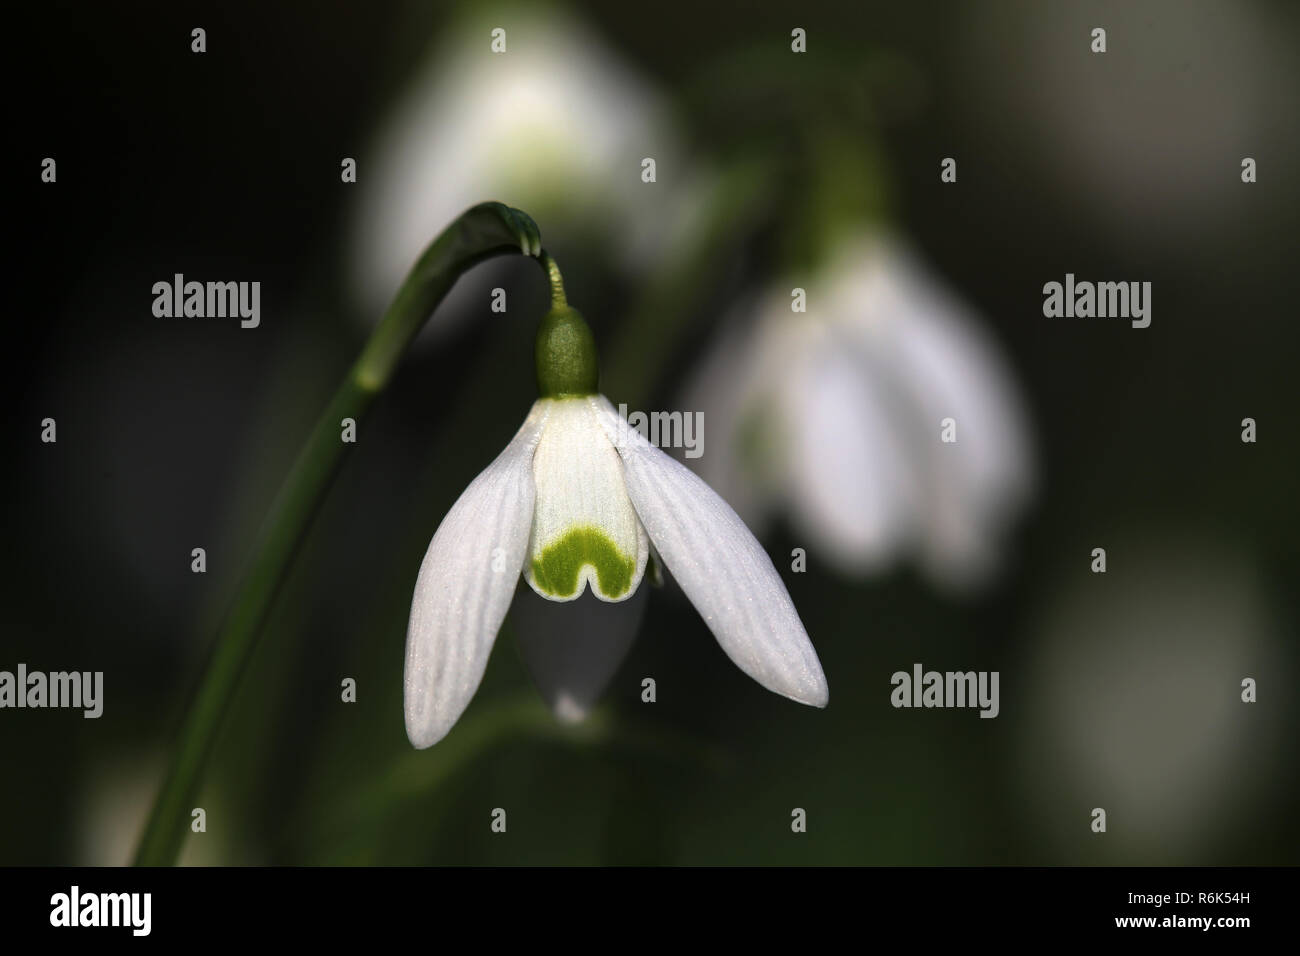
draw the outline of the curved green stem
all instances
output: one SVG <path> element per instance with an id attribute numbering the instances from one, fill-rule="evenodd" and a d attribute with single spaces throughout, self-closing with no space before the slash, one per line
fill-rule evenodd
<path id="1" fill-rule="evenodd" d="M 527 214 L 500 203 L 484 203 L 467 210 L 435 239 L 420 257 L 308 438 L 269 512 L 245 577 L 227 615 L 180 730 L 173 761 L 147 821 L 135 858 L 136 865 L 168 865 L 174 863 L 189 829 L 190 813 L 222 722 L 255 646 L 262 626 L 299 547 L 351 444 L 341 441 L 342 419 L 359 420 L 388 382 L 402 354 L 460 275 L 477 263 L 493 256 L 516 253 L 537 257 L 542 253 L 538 228 Z"/>
<path id="2" fill-rule="evenodd" d="M 567 306 L 567 300 L 562 278 L 558 265 L 548 252 L 543 249 L 536 257 L 546 273 L 550 287 L 552 305 L 552 309 L 561 308 Z"/>

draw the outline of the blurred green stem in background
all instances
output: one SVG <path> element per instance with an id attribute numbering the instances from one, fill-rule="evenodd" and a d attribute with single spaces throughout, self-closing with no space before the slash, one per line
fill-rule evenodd
<path id="1" fill-rule="evenodd" d="M 514 253 L 537 257 L 542 253 L 538 227 L 526 213 L 493 201 L 472 207 L 445 229 L 422 254 L 306 442 L 272 506 L 253 553 L 251 563 L 221 629 L 181 728 L 170 767 L 147 822 L 135 858 L 136 865 L 169 865 L 175 862 L 189 829 L 191 809 L 223 719 L 257 643 L 257 637 L 301 543 L 352 443 L 342 441 L 343 419 L 358 421 L 387 385 L 400 357 L 462 273 L 487 258 Z"/>
<path id="2" fill-rule="evenodd" d="M 557 721 L 536 692 L 529 690 L 516 695 L 501 696 L 469 713 L 458 726 L 458 731 L 431 753 L 409 749 L 385 768 L 356 779 L 354 787 L 341 791 L 330 803 L 306 806 L 296 818 L 296 837 L 304 847 L 293 855 L 298 858 L 361 836 L 367 844 L 379 838 L 367 827 L 384 826 L 386 821 L 402 820 L 409 804 L 417 802 L 427 811 L 427 796 L 437 793 L 483 755 L 511 740 L 526 739 L 540 745 L 606 748 L 606 752 L 624 751 L 638 758 L 655 757 L 681 765 L 698 766 L 717 774 L 734 770 L 734 757 L 723 749 L 661 726 L 620 717 L 606 706 L 593 711 L 584 722 L 572 725 Z M 511 641 L 513 628 L 508 617 L 497 640 Z"/>

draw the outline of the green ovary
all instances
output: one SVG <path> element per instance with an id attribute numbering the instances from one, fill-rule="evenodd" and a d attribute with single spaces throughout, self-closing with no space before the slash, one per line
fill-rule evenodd
<path id="1" fill-rule="evenodd" d="M 533 579 L 537 587 L 548 594 L 564 598 L 572 597 L 578 592 L 580 571 L 588 565 L 594 568 L 600 592 L 607 598 L 619 598 L 629 593 L 637 560 L 625 556 L 603 531 L 593 527 L 578 527 L 569 531 L 542 550 L 539 556 L 533 559 L 531 566 Z"/>

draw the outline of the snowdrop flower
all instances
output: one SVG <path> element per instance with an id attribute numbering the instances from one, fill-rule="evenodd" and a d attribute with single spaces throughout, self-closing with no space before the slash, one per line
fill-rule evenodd
<path id="1" fill-rule="evenodd" d="M 941 584 L 960 591 L 981 583 L 996 568 L 1000 531 L 1030 491 L 1032 467 L 1027 428 L 1015 389 L 1000 357 L 962 304 L 950 297 L 893 239 L 869 232 L 842 246 L 834 262 L 811 279 L 786 283 L 762 302 L 757 325 L 735 320 L 690 387 L 686 406 L 703 410 L 717 439 L 699 463 L 703 476 L 729 498 L 752 525 L 778 509 L 788 513 L 794 527 L 824 559 L 847 574 L 877 573 L 902 557 L 911 555 Z M 804 286 L 807 312 L 792 312 L 791 288 Z M 952 419 L 951 442 L 943 439 L 946 419 Z"/>
<path id="2" fill-rule="evenodd" d="M 417 577 L 408 630 L 405 672 L 405 715 L 408 738 L 419 749 L 440 741 L 462 714 L 481 681 L 493 643 L 512 601 L 520 574 L 538 596 L 556 602 L 572 602 L 588 589 L 601 602 L 623 602 L 638 591 L 653 547 L 734 663 L 764 687 L 802 703 L 824 708 L 829 691 L 817 656 L 773 562 L 733 510 L 695 474 L 645 440 L 598 391 L 594 343 L 584 319 L 562 301 L 542 321 L 537 340 L 538 399 L 508 447 L 470 484 L 435 532 Z"/>
<path id="3" fill-rule="evenodd" d="M 680 178 L 679 148 L 665 104 L 655 89 L 585 26 L 559 9 L 495 4 L 463 21 L 432 51 L 359 161 L 356 241 L 351 268 L 355 297 L 367 316 L 379 316 L 427 240 L 466 207 L 488 196 L 528 210 L 538 219 L 598 242 L 628 268 L 651 264 L 679 210 L 656 185 L 641 182 L 643 158 L 655 158 L 658 174 L 672 168 Z M 637 222 L 638 228 L 605 234 L 608 222 Z M 505 52 L 493 52 L 493 29 L 504 29 Z M 444 321 L 464 309 L 440 309 Z"/>

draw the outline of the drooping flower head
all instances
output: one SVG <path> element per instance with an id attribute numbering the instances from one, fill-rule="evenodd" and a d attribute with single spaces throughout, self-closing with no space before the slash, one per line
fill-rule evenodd
<path id="1" fill-rule="evenodd" d="M 406 731 L 414 747 L 425 748 L 443 738 L 466 708 L 482 678 L 493 643 L 510 606 L 520 574 L 537 594 L 551 601 L 573 601 L 589 588 L 600 601 L 622 602 L 639 590 L 653 547 L 733 662 L 767 689 L 809 705 L 825 707 L 829 693 L 820 663 L 774 564 L 735 512 L 698 477 L 629 428 L 598 389 L 596 354 L 589 327 L 561 298 L 540 325 L 537 342 L 538 399 L 507 448 L 470 484 L 435 532 L 417 578 L 408 631 L 405 676 Z"/>
<path id="2" fill-rule="evenodd" d="M 362 315 L 379 315 L 427 239 L 461 210 L 485 196 L 498 197 L 605 249 L 618 267 L 638 271 L 654 261 L 677 214 L 670 199 L 639 182 L 643 157 L 655 157 L 660 168 L 680 169 L 681 148 L 669 104 L 652 82 L 563 5 L 530 2 L 471 4 L 428 50 L 361 155 L 356 188 L 356 240 L 349 272 L 354 295 Z M 444 309 L 431 320 L 436 330 L 464 310 Z M 637 221 L 638 229 L 612 229 L 611 222 Z"/>
<path id="3" fill-rule="evenodd" d="M 695 374 L 687 402 L 712 416 L 715 450 L 699 463 L 704 477 L 727 495 L 752 525 L 783 510 L 796 532 L 830 563 L 848 574 L 878 573 L 902 560 L 913 559 L 942 587 L 957 592 L 972 591 L 996 575 L 1007 529 L 1032 494 L 1035 470 L 1031 431 L 1012 371 L 978 318 L 893 236 L 875 229 L 846 241 L 808 283 L 807 312 L 792 312 L 789 282 L 767 291 L 758 305 L 756 321 L 734 321 Z"/>

